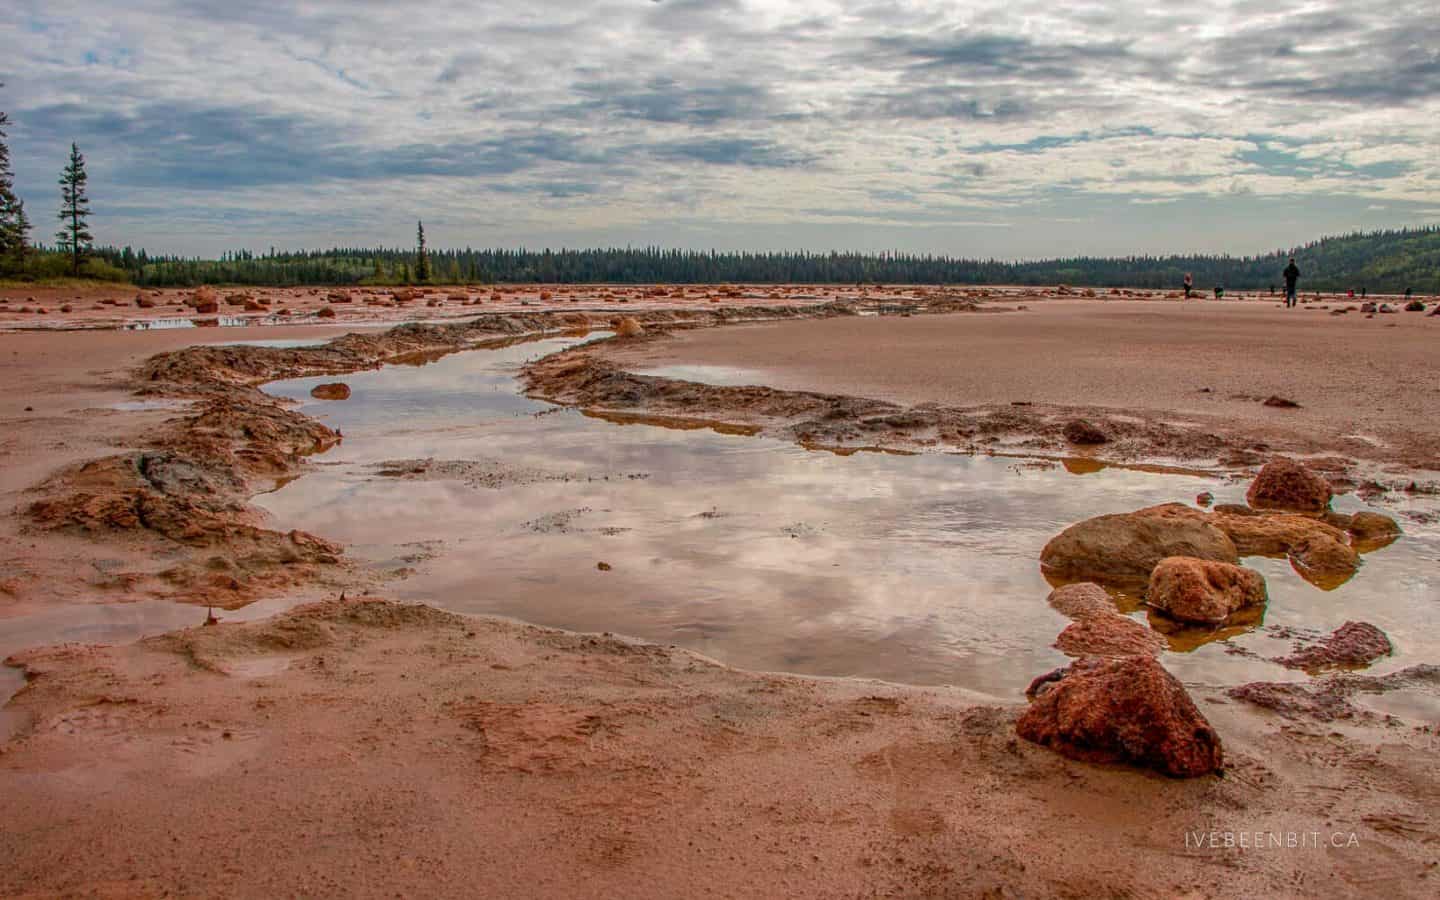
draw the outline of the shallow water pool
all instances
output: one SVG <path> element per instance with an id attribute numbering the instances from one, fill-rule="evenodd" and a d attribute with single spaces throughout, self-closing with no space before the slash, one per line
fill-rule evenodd
<path id="1" fill-rule="evenodd" d="M 257 500 L 283 528 L 298 527 L 351 545 L 352 555 L 398 576 L 383 593 L 468 613 L 496 614 L 572 630 L 616 632 L 683 646 L 743 668 L 960 686 L 1013 700 L 1033 677 L 1067 661 L 1050 645 L 1069 621 L 1050 609 L 1037 555 L 1048 539 L 1081 518 L 1214 493 L 1218 502 L 1243 502 L 1245 482 L 1089 465 L 942 454 L 830 453 L 722 429 L 665 427 L 640 417 L 602 418 L 523 397 L 514 377 L 521 362 L 575 343 L 567 338 L 454 354 L 423 365 L 396 366 L 345 376 L 352 397 L 336 403 L 309 399 L 310 388 L 335 377 L 297 379 L 267 386 L 345 434 L 344 443 L 316 460 L 317 470 Z M 1440 657 L 1440 532 L 1409 526 L 1409 535 L 1370 556 L 1355 580 L 1328 594 L 1304 582 L 1284 560 L 1249 559 L 1268 578 L 1271 598 L 1262 621 L 1203 640 L 1181 634 L 1164 663 L 1183 680 L 1220 684 L 1305 677 L 1266 660 L 1291 648 L 1265 626 L 1329 630 L 1354 617 L 1388 631 L 1398 652 L 1375 667 L 1377 673 Z M 394 463 L 429 458 L 443 464 Z"/>

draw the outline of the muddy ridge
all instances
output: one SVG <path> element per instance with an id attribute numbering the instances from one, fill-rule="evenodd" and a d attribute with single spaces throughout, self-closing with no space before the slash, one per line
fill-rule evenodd
<path id="1" fill-rule="evenodd" d="M 607 357 L 608 344 L 573 347 L 528 364 L 522 371 L 528 396 L 582 408 L 589 415 L 681 427 L 689 420 L 702 427 L 787 439 L 805 447 L 843 453 L 862 451 L 922 452 L 927 450 L 1040 458 L 1059 461 L 1077 475 L 1112 464 L 1190 471 L 1251 473 L 1273 458 L 1299 455 L 1339 493 L 1354 491 L 1369 500 L 1393 491 L 1421 496 L 1440 492 L 1440 484 L 1417 479 L 1413 459 L 1376 453 L 1338 456 L 1332 447 L 1296 435 L 1286 439 L 1257 440 L 1243 424 L 1185 421 L 1146 411 L 1029 403 L 954 405 L 931 403 L 912 405 L 845 395 L 749 386 L 713 385 L 627 371 L 623 364 Z M 649 335 L 625 340 L 630 343 L 655 339 Z"/>

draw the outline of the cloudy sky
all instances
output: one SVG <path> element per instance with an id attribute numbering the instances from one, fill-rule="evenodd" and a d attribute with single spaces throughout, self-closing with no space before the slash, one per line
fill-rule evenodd
<path id="1" fill-rule="evenodd" d="M 8 0 L 0 25 L 0 108 L 9 112 L 18 186 L 47 240 L 58 174 L 72 139 L 88 157 L 98 240 L 190 254 L 240 247 L 409 244 L 415 219 L 424 217 L 432 244 L 516 247 L 647 244 L 718 249 L 893 249 L 1013 258 L 1176 251 L 1260 252 L 1336 231 L 1440 222 L 1440 19 L 1433 1 L 1269 0 L 1163 2 L 722 0 L 595 0 L 591 2 L 443 0 L 407 5 L 383 0 Z"/>

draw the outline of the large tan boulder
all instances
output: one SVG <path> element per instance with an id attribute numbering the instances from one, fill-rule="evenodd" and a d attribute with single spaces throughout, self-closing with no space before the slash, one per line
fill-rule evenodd
<path id="1" fill-rule="evenodd" d="M 1287 458 L 1277 458 L 1264 466 L 1247 492 L 1247 500 L 1252 507 L 1259 509 L 1279 509 L 1319 513 L 1328 508 L 1333 495 L 1332 488 L 1327 480 L 1301 463 Z"/>
<path id="2" fill-rule="evenodd" d="M 1267 597 L 1264 577 L 1255 570 L 1227 563 L 1183 557 L 1172 557 L 1161 561 L 1151 573 L 1146 599 L 1150 605 L 1181 621 L 1214 626 L 1222 624 L 1231 614 L 1249 606 L 1266 603 Z"/>
<path id="3" fill-rule="evenodd" d="M 1221 770 L 1224 762 L 1220 737 L 1196 707 L 1181 684 L 1152 657 L 1136 655 L 1118 659 L 1085 658 L 1036 680 L 1027 692 L 1033 702 L 1016 724 L 1017 735 L 1071 758 L 1089 762 L 1132 764 L 1150 768 L 1173 777 L 1196 777 Z"/>
<path id="4" fill-rule="evenodd" d="M 1239 554 L 1232 540 L 1210 521 L 1208 514 L 1181 504 L 1166 504 L 1129 513 L 1102 515 L 1072 525 L 1045 545 L 1040 556 L 1043 571 L 1051 580 L 1070 581 L 1088 580 L 1113 583 L 1148 579 L 1153 568 L 1164 558 L 1179 556 L 1233 563 L 1239 562 Z"/>

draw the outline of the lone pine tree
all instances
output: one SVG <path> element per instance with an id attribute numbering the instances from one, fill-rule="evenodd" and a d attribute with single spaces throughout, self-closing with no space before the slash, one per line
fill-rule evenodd
<path id="1" fill-rule="evenodd" d="M 426 247 L 425 233 L 423 227 L 423 221 L 417 223 L 417 254 L 415 272 L 416 281 L 424 283 L 430 281 L 430 267 Z"/>
<path id="2" fill-rule="evenodd" d="M 24 209 L 24 203 L 14 194 L 13 175 L 5 127 L 9 122 L 7 114 L 0 110 L 0 268 L 19 267 L 26 252 L 30 225 Z"/>
<path id="3" fill-rule="evenodd" d="M 83 256 L 92 249 L 93 236 L 88 229 L 89 202 L 86 190 L 88 176 L 85 170 L 85 161 L 76 144 L 72 143 L 70 159 L 59 180 L 62 193 L 62 206 L 59 217 L 63 224 L 57 235 L 59 249 L 71 256 L 73 273 L 78 276 Z"/>

